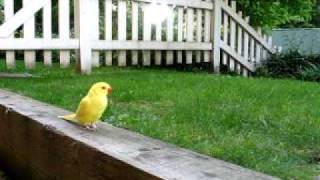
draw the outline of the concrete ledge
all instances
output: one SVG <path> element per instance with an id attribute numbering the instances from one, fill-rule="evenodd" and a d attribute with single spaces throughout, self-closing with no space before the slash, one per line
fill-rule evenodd
<path id="1" fill-rule="evenodd" d="M 136 179 L 140 180 L 147 179 L 212 179 L 216 180 L 221 179 L 238 179 L 251 180 L 265 179 L 267 180 L 276 178 L 265 175 L 196 153 L 156 140 L 131 132 L 104 124 L 99 124 L 99 128 L 97 132 L 90 132 L 80 128 L 77 126 L 56 118 L 59 115 L 69 113 L 64 110 L 12 93 L 0 90 L 0 164 L 2 164 L 18 179 L 79 179 L 94 179 L 92 180 L 113 179 L 121 180 L 130 179 Z"/>

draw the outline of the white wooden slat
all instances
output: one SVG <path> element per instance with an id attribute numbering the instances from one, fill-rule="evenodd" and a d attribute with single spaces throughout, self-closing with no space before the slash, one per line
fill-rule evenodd
<path id="1" fill-rule="evenodd" d="M 256 43 L 256 63 L 260 63 L 261 61 L 261 45 L 258 43 Z M 261 37 L 261 28 L 258 28 L 258 32 Z"/>
<path id="2" fill-rule="evenodd" d="M 187 42 L 193 42 L 194 40 L 194 10 L 192 8 L 188 8 L 187 11 L 187 19 L 186 17 L 187 23 L 186 21 L 187 25 Z M 192 64 L 193 58 L 193 52 L 191 51 L 187 51 L 186 54 L 187 58 L 186 56 L 186 63 L 188 64 Z"/>
<path id="3" fill-rule="evenodd" d="M 227 44 L 229 44 L 229 18 L 228 14 L 224 12 L 223 15 L 223 41 Z"/>
<path id="4" fill-rule="evenodd" d="M 91 3 L 91 11 L 92 21 L 92 25 L 91 30 L 92 28 L 91 39 L 94 40 L 99 40 L 100 31 L 99 26 L 99 10 L 100 12 L 99 5 L 99 0 L 92 0 Z M 92 66 L 95 67 L 99 67 L 100 65 L 100 53 L 97 51 L 93 51 L 92 54 Z"/>
<path id="5" fill-rule="evenodd" d="M 211 10 L 213 6 L 213 3 L 209 1 L 193 0 L 136 0 L 138 1 L 152 3 L 166 4 L 170 5 L 186 7 L 194 8 L 207 9 Z"/>
<path id="6" fill-rule="evenodd" d="M 243 75 L 244 77 L 248 77 L 249 76 L 248 71 L 246 68 L 243 68 Z"/>
<path id="7" fill-rule="evenodd" d="M 251 37 L 250 40 L 250 48 L 249 52 L 250 60 L 251 62 L 255 62 L 255 42 L 254 38 Z"/>
<path id="8" fill-rule="evenodd" d="M 91 37 L 91 26 L 92 20 L 90 14 L 90 9 L 87 7 L 90 7 L 90 1 L 92 0 L 80 0 L 79 7 L 80 30 L 81 28 L 79 40 L 80 42 L 80 65 L 81 73 L 84 74 L 90 74 L 92 69 L 92 64 L 91 60 L 92 56 Z"/>
<path id="9" fill-rule="evenodd" d="M 240 76 L 241 72 L 241 68 L 242 68 L 240 63 L 237 63 L 236 66 L 236 71 Z"/>
<path id="10" fill-rule="evenodd" d="M 59 8 L 59 16 L 58 14 L 59 20 L 59 38 L 65 40 L 71 39 L 70 38 L 70 9 L 69 11 L 70 5 L 70 1 L 68 0 L 59 0 L 59 4 L 58 2 Z M 69 66 L 70 64 L 70 51 L 60 51 L 60 66 L 63 68 L 65 68 Z"/>
<path id="11" fill-rule="evenodd" d="M 236 23 L 234 19 L 230 18 L 230 47 L 234 50 L 235 50 L 236 36 Z M 229 60 L 229 66 L 231 71 L 235 71 L 235 59 L 231 58 Z M 231 1 L 231 6 L 234 11 L 235 9 L 235 1 Z"/>
<path id="12" fill-rule="evenodd" d="M 93 49 L 98 50 L 196 50 L 194 51 L 199 50 L 207 51 L 212 50 L 212 43 L 208 43 L 188 42 L 167 42 L 161 41 L 163 42 L 151 41 L 122 41 L 124 42 L 116 41 L 105 41 L 99 40 L 101 41 L 95 41 L 91 42 L 92 46 Z M 2 47 L 0 43 L 0 51 Z"/>
<path id="13" fill-rule="evenodd" d="M 137 41 L 138 39 L 138 12 L 139 14 L 138 9 L 138 3 L 134 1 L 132 1 L 132 39 L 133 41 Z M 138 51 L 132 51 L 132 65 L 138 65 Z"/>
<path id="14" fill-rule="evenodd" d="M 224 52 L 222 52 L 222 63 L 223 65 L 227 65 L 228 63 L 228 55 Z"/>
<path id="15" fill-rule="evenodd" d="M 231 56 L 229 59 L 229 67 L 230 71 L 234 72 L 235 70 L 235 61 Z"/>
<path id="16" fill-rule="evenodd" d="M 124 41 L 126 40 L 127 32 L 127 22 L 126 24 L 127 18 L 127 5 L 125 0 L 119 0 L 118 3 L 118 40 L 120 41 Z M 118 62 L 118 66 L 126 66 L 126 51 L 119 51 Z"/>
<path id="17" fill-rule="evenodd" d="M 235 49 L 236 35 L 236 23 L 234 19 L 232 18 L 230 18 L 230 44 L 231 48 Z M 235 11 L 236 6 L 236 2 L 234 1 L 232 1 L 231 4 L 232 9 Z"/>
<path id="18" fill-rule="evenodd" d="M 146 41 L 151 41 L 151 23 L 147 13 L 151 10 L 146 9 L 150 7 L 150 5 L 146 4 L 144 6 L 144 11 L 143 32 L 143 40 Z M 143 65 L 146 66 L 150 66 L 151 64 L 151 59 L 150 61 L 151 55 L 151 54 L 150 50 L 144 50 L 143 53 Z"/>
<path id="19" fill-rule="evenodd" d="M 224 3 L 222 3 L 222 9 L 234 19 L 235 19 L 235 21 L 243 27 L 250 35 L 251 36 L 255 39 L 265 48 L 271 53 L 275 53 L 275 50 L 271 47 L 269 47 L 269 46 L 261 36 L 247 23 L 246 23 L 244 19 L 237 14 L 235 10 L 228 6 Z"/>
<path id="20" fill-rule="evenodd" d="M 183 25 L 184 9 L 180 7 L 178 9 L 178 42 L 182 42 L 183 40 Z M 182 51 L 178 51 L 177 54 L 178 58 L 177 56 L 177 62 L 178 64 L 182 64 L 183 60 L 182 53 Z"/>
<path id="21" fill-rule="evenodd" d="M 212 50 L 213 64 L 213 68 L 215 73 L 220 73 L 220 69 L 221 45 L 221 18 L 222 12 L 221 8 L 222 4 L 223 4 L 221 0 L 215 0 L 214 3 L 213 16 L 211 19 L 211 30 L 212 30 L 211 34 L 213 34 L 212 38 L 212 42 L 214 45 L 213 52 Z"/>
<path id="22" fill-rule="evenodd" d="M 210 42 L 210 36 L 211 38 L 210 34 L 211 30 L 210 24 L 211 18 L 211 11 L 209 10 L 205 10 L 205 17 L 204 28 L 205 26 L 204 35 L 204 41 L 206 42 Z M 205 51 L 204 54 L 204 62 L 210 62 L 210 53 L 212 52 L 208 51 Z M 208 0 L 206 1 L 210 1 L 212 0 Z"/>
<path id="23" fill-rule="evenodd" d="M 29 20 L 30 22 L 32 21 L 32 17 L 34 17 L 34 14 L 48 3 L 49 3 L 50 0 L 32 0 L 31 3 L 23 3 L 23 8 L 18 11 L 11 19 L 0 26 L 0 38 L 6 38 L 13 34 L 15 30 Z M 31 17 L 31 21 L 30 19 Z"/>
<path id="24" fill-rule="evenodd" d="M 273 47 L 273 41 L 272 36 L 268 36 L 268 43 L 270 47 Z M 271 55 L 268 51 L 267 53 L 267 58 L 270 58 L 270 54 Z"/>
<path id="25" fill-rule="evenodd" d="M 162 22 L 160 21 L 158 21 L 156 25 L 156 41 L 161 42 L 162 40 Z M 161 65 L 162 58 L 162 54 L 161 51 L 155 51 L 155 64 L 157 65 Z"/>
<path id="26" fill-rule="evenodd" d="M 167 41 L 169 42 L 173 42 L 174 38 L 174 18 L 173 7 L 168 7 L 170 12 L 171 12 L 173 13 L 169 13 L 167 20 Z M 171 65 L 175 62 L 174 61 L 173 51 L 166 51 L 166 65 Z"/>
<path id="27" fill-rule="evenodd" d="M 243 33 L 242 28 L 239 24 L 238 29 L 238 37 L 237 50 L 240 55 L 242 55 L 242 49 L 243 37 Z M 241 11 L 237 14 L 242 17 L 242 13 Z"/>
<path id="28" fill-rule="evenodd" d="M 24 28 L 23 26 L 24 34 L 24 38 L 29 40 L 32 41 L 35 37 L 35 21 L 34 14 L 31 18 L 24 23 Z M 34 51 L 25 51 L 24 54 L 25 67 L 28 69 L 31 69 L 35 68 L 36 64 L 36 55 Z M 33 0 L 23 0 L 23 5 L 24 7 L 28 5 L 33 3 Z"/>
<path id="29" fill-rule="evenodd" d="M 198 9 L 196 10 L 197 18 L 197 42 L 202 42 L 202 34 L 203 30 L 202 27 L 203 23 L 202 18 L 202 9 Z M 196 62 L 199 63 L 201 62 L 202 55 L 202 51 L 197 51 L 196 54 Z"/>
<path id="30" fill-rule="evenodd" d="M 249 59 L 249 35 L 245 30 L 244 32 L 244 59 L 248 61 Z M 246 22 L 249 22 L 249 17 L 246 17 Z"/>
<path id="31" fill-rule="evenodd" d="M 266 60 L 267 58 L 267 52 L 263 47 L 262 49 L 262 60 Z M 264 35 L 264 38 L 268 43 L 268 39 L 267 35 Z"/>
<path id="32" fill-rule="evenodd" d="M 105 0 L 105 40 L 107 41 L 111 41 L 112 39 L 112 0 Z M 105 54 L 105 63 L 107 66 L 111 66 L 112 64 L 112 51 L 106 51 Z"/>
<path id="33" fill-rule="evenodd" d="M 79 40 L 80 38 L 80 4 L 80 0 L 74 0 L 73 2 L 74 20 L 74 37 Z M 76 67 L 76 71 L 80 73 L 81 73 L 81 58 L 79 44 L 80 41 L 78 41 L 78 49 L 75 50 L 75 55 Z"/>
<path id="34" fill-rule="evenodd" d="M 43 38 L 47 40 L 51 40 L 52 38 L 52 5 L 51 1 L 44 7 L 43 12 Z M 52 64 L 52 52 L 50 51 L 44 51 L 44 65 L 47 66 L 51 66 Z"/>
<path id="35" fill-rule="evenodd" d="M 7 22 L 14 14 L 14 0 L 5 0 L 4 3 L 4 10 L 5 22 Z M 6 65 L 8 69 L 12 69 L 16 67 L 15 60 L 15 52 L 13 51 L 7 51 L 6 54 Z M 14 38 L 14 36 L 12 35 L 8 38 Z"/>

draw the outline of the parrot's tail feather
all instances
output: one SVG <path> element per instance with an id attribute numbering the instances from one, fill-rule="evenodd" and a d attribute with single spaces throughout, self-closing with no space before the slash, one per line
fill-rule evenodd
<path id="1" fill-rule="evenodd" d="M 77 121 L 76 116 L 76 114 L 72 114 L 70 115 L 62 116 L 58 116 L 58 118 L 64 119 L 64 120 L 76 122 Z"/>

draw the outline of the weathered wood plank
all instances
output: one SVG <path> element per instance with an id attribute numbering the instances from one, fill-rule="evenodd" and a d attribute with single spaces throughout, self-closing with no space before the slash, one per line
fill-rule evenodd
<path id="1" fill-rule="evenodd" d="M 4 12 L 5 22 L 9 22 L 8 21 L 14 14 L 14 0 L 5 0 L 4 3 Z M 6 66 L 8 69 L 12 69 L 16 67 L 15 60 L 15 52 L 13 51 L 7 51 L 6 54 Z M 8 38 L 14 38 L 14 36 L 12 35 Z"/>
<path id="2" fill-rule="evenodd" d="M 108 41 L 112 41 L 112 0 L 105 0 L 105 40 Z M 107 66 L 111 66 L 112 64 L 112 51 L 106 51 L 105 54 L 105 63 Z"/>

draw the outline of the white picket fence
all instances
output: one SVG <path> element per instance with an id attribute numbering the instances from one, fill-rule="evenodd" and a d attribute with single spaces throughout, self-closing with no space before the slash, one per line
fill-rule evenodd
<path id="1" fill-rule="evenodd" d="M 92 67 L 99 67 L 103 59 L 104 65 L 111 66 L 116 62 L 118 66 L 141 65 L 147 66 L 154 65 L 164 65 L 208 63 L 212 64 L 212 70 L 219 73 L 221 65 L 227 65 L 231 70 L 247 76 L 250 72 L 254 72 L 257 64 L 275 52 L 272 47 L 271 38 L 261 34 L 261 30 L 255 30 L 250 26 L 248 17 L 242 17 L 242 13 L 236 10 L 236 2 L 227 0 L 127 0 L 103 0 L 103 4 L 100 0 L 23 0 L 23 6 L 18 12 L 14 13 L 15 0 L 5 0 L 5 22 L 0 27 L 0 50 L 5 50 L 7 67 L 11 68 L 15 67 L 15 51 L 24 50 L 24 59 L 26 68 L 35 68 L 36 57 L 35 51 L 43 50 L 43 58 L 45 66 L 50 66 L 52 62 L 52 50 L 59 50 L 61 68 L 68 67 L 70 63 L 71 50 L 76 50 L 76 57 L 81 73 L 90 74 Z M 52 25 L 57 18 L 52 17 L 53 3 L 58 3 L 58 14 L 59 34 L 55 39 L 52 34 Z M 42 30 L 35 29 L 35 14 L 42 9 Z M 16 38 L 12 35 L 23 25 L 23 37 Z M 40 31 L 41 37 L 35 37 L 35 33 Z M 74 14 L 74 19 L 70 18 L 70 14 Z M 70 24 L 74 24 L 74 28 L 70 28 Z M 132 18 L 128 19 L 129 12 Z M 114 52 L 118 56 L 113 56 Z"/>

